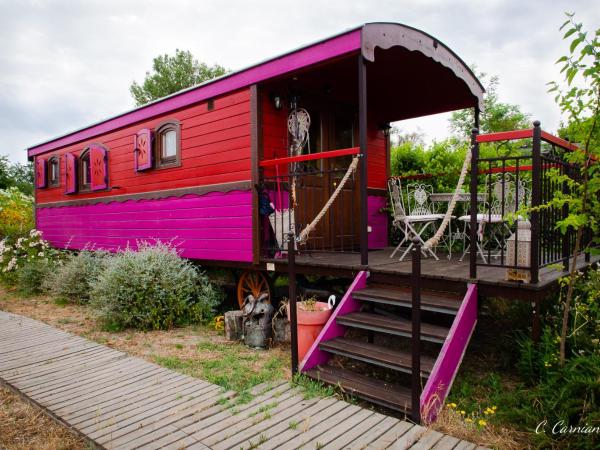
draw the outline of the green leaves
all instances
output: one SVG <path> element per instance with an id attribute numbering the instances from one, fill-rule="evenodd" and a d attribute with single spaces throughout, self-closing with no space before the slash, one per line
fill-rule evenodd
<path id="1" fill-rule="evenodd" d="M 153 59 L 152 72 L 147 72 L 144 81 L 141 85 L 134 81 L 130 87 L 130 91 L 135 101 L 137 107 L 206 81 L 224 75 L 228 70 L 217 64 L 211 66 L 197 61 L 189 51 L 176 50 L 175 55 L 163 54 Z"/>

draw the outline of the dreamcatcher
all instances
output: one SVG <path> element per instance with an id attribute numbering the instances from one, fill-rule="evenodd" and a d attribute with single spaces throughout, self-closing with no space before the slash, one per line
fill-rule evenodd
<path id="1" fill-rule="evenodd" d="M 310 155 L 309 130 L 311 122 L 309 113 L 304 108 L 294 108 L 288 116 L 287 126 L 289 135 L 291 136 L 290 151 L 290 156 L 297 156 L 301 154 L 304 147 L 308 144 L 308 152 Z"/>
<path id="2" fill-rule="evenodd" d="M 287 123 L 287 127 L 290 138 L 289 150 L 288 151 L 289 156 L 298 156 L 302 154 L 304 148 L 308 143 L 308 151 L 310 154 L 309 132 L 311 120 L 308 111 L 302 108 L 297 108 L 294 101 L 292 105 L 292 110 L 288 116 Z M 297 181 L 297 163 L 293 163 L 291 169 L 292 173 L 290 203 L 289 208 L 276 209 L 269 217 L 273 229 L 280 229 L 281 233 L 276 233 L 276 237 L 279 247 L 283 249 L 283 239 L 291 230 L 295 230 L 295 224 L 294 209 L 297 203 L 296 187 Z M 283 198 L 279 179 L 278 166 L 275 166 L 277 178 L 277 189 L 279 197 L 279 205 L 283 206 Z M 277 228 L 276 224 L 281 224 Z"/>

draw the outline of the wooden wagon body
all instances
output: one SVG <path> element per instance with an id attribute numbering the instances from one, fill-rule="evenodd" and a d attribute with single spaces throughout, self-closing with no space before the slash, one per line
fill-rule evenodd
<path id="1" fill-rule="evenodd" d="M 390 121 L 479 105 L 483 90 L 467 66 L 437 39 L 410 27 L 394 24 L 367 24 L 170 96 L 28 149 L 28 157 L 36 162 L 36 225 L 54 247 L 77 249 L 91 247 L 112 250 L 135 245 L 139 239 L 173 240 L 185 257 L 213 264 L 223 263 L 241 266 L 259 266 L 264 253 L 257 185 L 274 174 L 273 166 L 260 169 L 261 162 L 287 156 L 289 143 L 287 124 L 290 99 L 295 96 L 312 117 L 313 151 L 324 153 L 347 147 L 359 148 L 362 138 L 366 165 L 360 173 L 366 176 L 365 191 L 355 188 L 352 209 L 334 206 L 329 216 L 344 215 L 344 222 L 353 221 L 353 250 L 360 251 L 362 225 L 367 228 L 368 249 L 384 248 L 388 242 L 387 215 L 380 210 L 385 204 L 385 190 L 389 167 L 389 142 L 385 128 Z M 304 186 L 314 199 L 303 219 L 307 223 L 331 193 L 335 180 L 322 178 Z M 177 155 L 165 163 L 161 162 L 160 143 L 164 129 L 176 132 Z M 360 69 L 366 70 L 369 93 L 363 132 L 359 117 Z M 337 248 L 328 226 L 321 223 L 313 238 L 330 249 Z M 362 209 L 366 211 L 368 223 L 361 223 Z M 274 97 L 285 103 L 279 110 Z M 346 167 L 347 158 L 338 167 Z"/>

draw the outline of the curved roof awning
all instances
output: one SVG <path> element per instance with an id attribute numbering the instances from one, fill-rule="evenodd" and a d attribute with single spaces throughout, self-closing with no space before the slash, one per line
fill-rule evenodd
<path id="1" fill-rule="evenodd" d="M 483 110 L 483 100 L 484 88 L 470 69 L 456 54 L 437 39 L 421 31 L 404 25 L 388 23 L 374 23 L 364 25 L 361 38 L 361 51 L 364 58 L 374 64 L 369 66 L 368 87 L 369 109 L 375 107 L 380 118 L 389 121 L 399 120 L 476 106 Z"/>

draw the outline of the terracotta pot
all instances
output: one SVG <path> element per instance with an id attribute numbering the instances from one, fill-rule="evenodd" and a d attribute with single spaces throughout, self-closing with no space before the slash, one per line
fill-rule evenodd
<path id="1" fill-rule="evenodd" d="M 315 311 L 308 311 L 301 308 L 299 302 L 297 305 L 298 342 L 298 356 L 301 362 L 316 339 L 333 312 L 332 307 L 325 302 L 315 302 Z M 287 308 L 288 320 L 290 320 L 290 309 L 288 304 Z"/>

